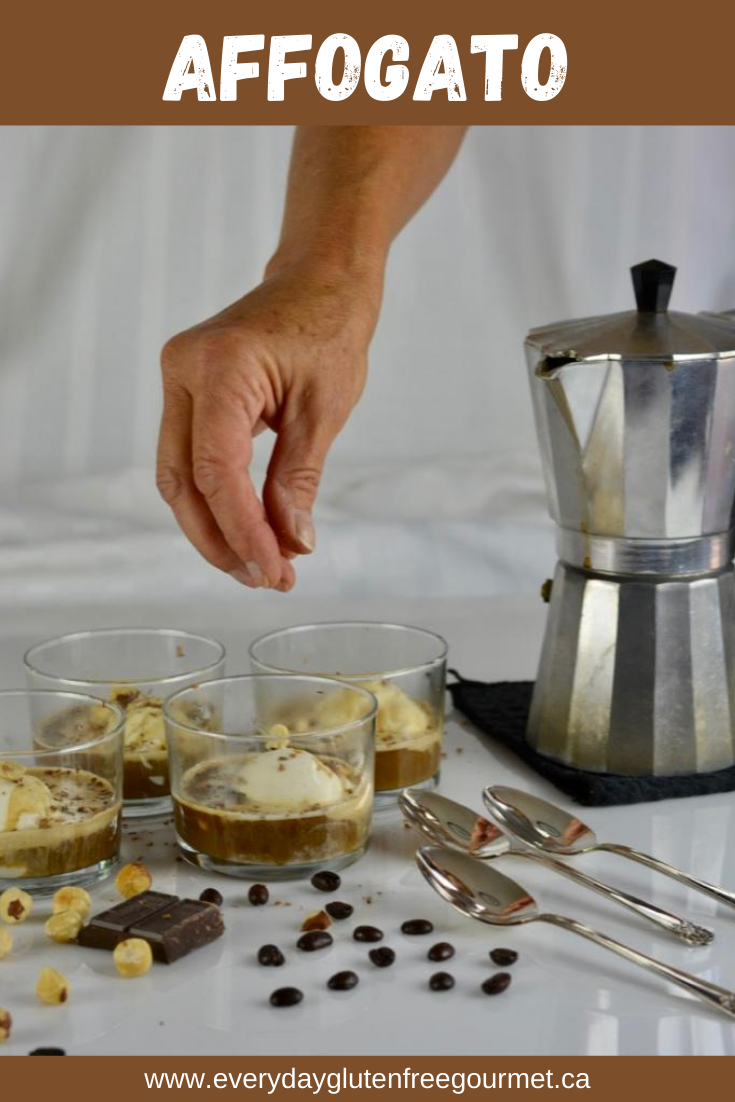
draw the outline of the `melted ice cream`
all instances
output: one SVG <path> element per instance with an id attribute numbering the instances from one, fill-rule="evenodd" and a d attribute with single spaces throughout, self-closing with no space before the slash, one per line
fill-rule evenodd
<path id="1" fill-rule="evenodd" d="M 13 766 L 11 770 L 0 770 L 0 831 L 22 830 L 37 827 L 41 821 L 47 817 L 51 807 L 52 797 L 48 786 L 21 767 Z"/>

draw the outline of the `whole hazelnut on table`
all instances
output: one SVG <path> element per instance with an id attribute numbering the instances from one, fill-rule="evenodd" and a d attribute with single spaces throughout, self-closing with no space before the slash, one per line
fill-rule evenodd
<path id="1" fill-rule="evenodd" d="M 56 914 L 68 911 L 75 911 L 82 920 L 88 917 L 91 911 L 92 902 L 89 894 L 84 888 L 70 886 L 59 889 L 55 894 L 52 901 L 52 913 Z"/>
<path id="2" fill-rule="evenodd" d="M 152 882 L 152 875 L 143 862 L 134 862 L 125 865 L 121 868 L 115 880 L 115 886 L 117 890 L 123 897 L 128 898 L 141 893 L 150 889 Z"/>
<path id="3" fill-rule="evenodd" d="M 65 977 L 55 969 L 46 966 L 40 971 L 36 987 L 36 994 L 41 1001 L 50 1005 L 58 1005 L 66 1002 L 69 997 L 69 984 Z"/>
<path id="4" fill-rule="evenodd" d="M 120 975 L 124 977 L 134 977 L 147 973 L 152 966 L 152 951 L 148 942 L 140 938 L 130 938 L 118 943 L 113 952 L 113 960 Z"/>
<path id="5" fill-rule="evenodd" d="M 71 910 L 50 915 L 45 924 L 45 933 L 53 940 L 59 943 L 67 943 L 75 941 L 83 925 L 83 920 L 78 912 Z"/>

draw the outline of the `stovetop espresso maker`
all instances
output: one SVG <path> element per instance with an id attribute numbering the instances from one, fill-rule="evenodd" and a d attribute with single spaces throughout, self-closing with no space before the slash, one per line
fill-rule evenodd
<path id="1" fill-rule="evenodd" d="M 558 561 L 551 591 L 549 613 L 526 738 L 539 753 L 581 769 L 605 773 L 660 776 L 710 772 L 735 764 L 735 578 L 733 573 L 735 485 L 735 315 L 669 313 L 668 304 L 676 269 L 655 259 L 632 267 L 637 310 L 565 322 L 531 330 L 525 345 L 551 515 L 557 526 Z"/>

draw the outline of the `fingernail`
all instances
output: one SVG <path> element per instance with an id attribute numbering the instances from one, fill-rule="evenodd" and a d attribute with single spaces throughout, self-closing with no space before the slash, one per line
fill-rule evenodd
<path id="1" fill-rule="evenodd" d="M 309 552 L 313 552 L 316 547 L 316 537 L 315 530 L 311 515 L 309 512 L 302 510 L 294 510 L 294 525 L 296 538 Z"/>
<path id="2" fill-rule="evenodd" d="M 243 567 L 232 571 L 231 575 L 241 583 L 251 587 L 257 587 L 262 586 L 268 589 L 269 585 L 268 579 L 264 575 L 257 563 L 253 561 L 247 561 Z"/>

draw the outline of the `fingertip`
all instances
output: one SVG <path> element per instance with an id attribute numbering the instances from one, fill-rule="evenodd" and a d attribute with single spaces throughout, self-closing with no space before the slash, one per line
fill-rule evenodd
<path id="1" fill-rule="evenodd" d="M 261 583 L 255 580 L 252 573 L 247 566 L 242 566 L 230 571 L 230 576 L 239 583 L 249 588 L 259 588 Z"/>
<path id="2" fill-rule="evenodd" d="M 316 547 L 316 533 L 310 509 L 297 506 L 290 491 L 274 477 L 268 477 L 263 489 L 263 501 L 270 524 L 277 537 L 283 552 L 292 555 L 304 555 L 312 553 Z"/>
<path id="3" fill-rule="evenodd" d="M 291 562 L 284 559 L 281 580 L 275 588 L 278 592 L 285 593 L 290 591 L 294 586 L 296 582 L 296 574 Z"/>
<path id="4" fill-rule="evenodd" d="M 303 553 L 308 554 L 313 552 L 316 548 L 316 534 L 312 518 L 310 512 L 299 509 L 295 509 L 293 515 L 294 533 L 296 540 L 303 549 Z"/>
<path id="5" fill-rule="evenodd" d="M 280 552 L 283 558 L 290 560 L 308 555 L 312 552 L 298 541 L 294 536 L 287 532 L 283 531 L 279 531 L 278 536 Z"/>

